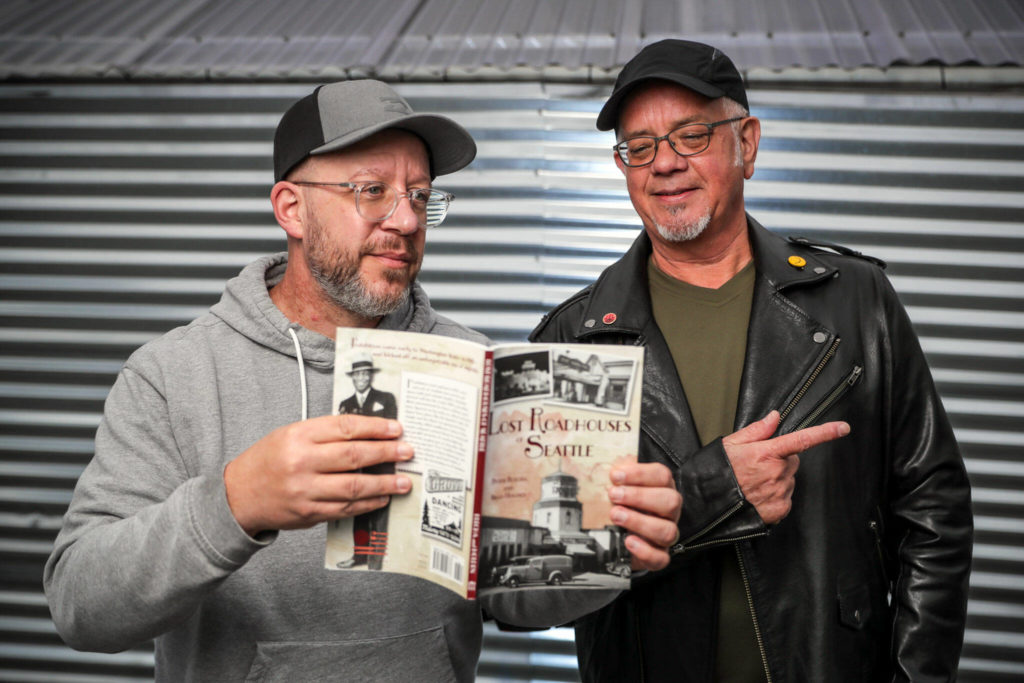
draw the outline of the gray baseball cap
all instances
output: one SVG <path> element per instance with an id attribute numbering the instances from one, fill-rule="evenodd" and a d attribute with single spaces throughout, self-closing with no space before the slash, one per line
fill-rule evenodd
<path id="1" fill-rule="evenodd" d="M 298 101 L 286 111 L 276 129 L 274 143 L 274 162 L 275 182 L 283 179 L 291 169 L 309 156 L 340 150 L 385 129 L 401 129 L 417 135 L 425 144 L 430 160 L 432 177 L 451 173 L 468 165 L 475 157 L 476 145 L 469 133 L 455 121 L 440 115 L 416 114 L 402 97 L 382 81 L 366 79 L 340 82 L 320 86 L 314 92 Z"/>

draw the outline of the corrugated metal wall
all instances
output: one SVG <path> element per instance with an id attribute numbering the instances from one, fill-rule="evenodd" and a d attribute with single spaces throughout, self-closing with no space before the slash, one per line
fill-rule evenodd
<path id="1" fill-rule="evenodd" d="M 217 298 L 224 282 L 257 255 L 283 248 L 284 240 L 269 211 L 271 133 L 281 112 L 309 85 L 53 85 L 0 85 L 0 680 L 75 682 L 150 678 L 152 655 L 141 649 L 113 656 L 75 653 L 59 643 L 40 590 L 41 570 L 77 476 L 92 452 L 92 438 L 108 388 L 127 354 L 143 342 L 198 315 Z M 965 452 L 975 494 L 977 533 L 969 622 L 961 681 L 1020 680 L 1024 672 L 1024 232 L 1024 96 L 975 92 L 887 95 L 840 89 L 773 90 L 753 87 L 749 98 L 765 129 L 757 172 L 746 191 L 751 213 L 778 232 L 829 239 L 882 258 L 917 327 Z M 606 87 L 527 84 L 400 85 L 416 109 L 445 112 L 467 125 L 479 142 L 480 156 L 469 169 L 438 183 L 458 195 L 448 221 L 429 235 L 423 280 L 440 310 L 499 339 L 521 339 L 547 309 L 590 280 L 629 245 L 639 226 L 610 157 L 611 136 L 592 129 Z M 534 635 L 488 633 L 481 678 L 575 680 L 571 634 L 563 630 Z"/>
<path id="2" fill-rule="evenodd" d="M 0 78 L 49 78 L 237 80 L 325 79 L 376 76 L 389 81 L 570 80 L 574 82 L 607 80 L 644 45 L 665 37 L 685 37 L 717 46 L 745 69 L 771 69 L 836 67 L 881 69 L 896 65 L 1024 65 L 1024 9 L 1019 0 L 639 0 L 374 0 L 371 4 L 332 0 L 289 0 L 286 12 L 278 0 L 6 0 L 0 4 Z"/>

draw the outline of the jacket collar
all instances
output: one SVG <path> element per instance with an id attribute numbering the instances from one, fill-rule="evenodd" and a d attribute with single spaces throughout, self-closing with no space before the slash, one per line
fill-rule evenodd
<path id="1" fill-rule="evenodd" d="M 576 331 L 577 339 L 600 333 L 617 333 L 639 336 L 653 316 L 648 292 L 647 265 L 652 248 L 650 239 L 644 229 L 623 257 L 603 272 L 595 283 L 584 314 Z M 776 292 L 792 287 L 810 284 L 831 278 L 838 272 L 837 268 L 819 258 L 813 250 L 792 244 L 767 230 L 747 214 L 748 230 L 757 271 Z"/>
<path id="2" fill-rule="evenodd" d="M 810 284 L 833 278 L 839 269 L 820 258 L 814 250 L 793 244 L 767 230 L 748 214 L 748 231 L 757 270 L 776 291 L 782 291 L 791 287 Z"/>
<path id="3" fill-rule="evenodd" d="M 582 339 L 597 333 L 618 333 L 636 336 L 641 334 L 645 326 L 653 317 L 647 286 L 647 263 L 651 250 L 651 243 L 646 231 L 642 231 L 621 259 L 603 271 L 594 285 L 584 314 L 580 320 L 575 337 Z"/>

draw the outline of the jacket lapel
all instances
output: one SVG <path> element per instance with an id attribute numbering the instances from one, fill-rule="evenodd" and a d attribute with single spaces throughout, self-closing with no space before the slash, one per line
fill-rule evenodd
<path id="1" fill-rule="evenodd" d="M 735 425 L 738 429 L 762 418 L 773 409 L 781 410 L 795 394 L 834 341 L 835 334 L 815 320 L 784 295 L 784 289 L 799 286 L 825 286 L 838 271 L 801 248 L 799 255 L 806 263 L 801 267 L 792 266 L 789 259 L 798 252 L 786 242 L 768 231 L 748 216 L 749 229 L 758 275 L 755 285 L 748 329 L 746 358 L 741 381 Z"/>
<path id="2" fill-rule="evenodd" d="M 781 410 L 795 394 L 834 341 L 835 332 L 824 327 L 784 295 L 785 289 L 802 286 L 826 286 L 838 269 L 816 258 L 810 250 L 795 248 L 748 216 L 748 226 L 757 271 L 735 425 L 737 429 L 764 417 L 772 409 Z M 616 267 L 608 268 L 596 282 L 585 313 L 576 332 L 577 339 L 600 343 L 604 335 L 632 337 L 645 347 L 642 425 L 645 433 L 656 442 L 676 464 L 683 464 L 686 455 L 700 450 L 700 440 L 667 344 L 654 321 L 647 286 L 647 263 L 651 248 L 647 234 L 643 231 Z M 665 416 L 665 406 L 679 406 L 676 420 L 650 419 L 655 415 Z M 806 264 L 795 268 L 788 259 L 798 253 Z"/>
<path id="3" fill-rule="evenodd" d="M 697 452 L 701 446 L 692 415 L 667 343 L 652 317 L 645 329 L 645 358 L 642 427 L 649 437 L 658 442 L 661 447 L 676 464 L 682 465 L 686 456 Z M 643 419 L 645 415 L 665 415 L 665 405 L 679 406 L 677 421 Z"/>
<path id="4" fill-rule="evenodd" d="M 577 340 L 593 337 L 592 342 L 600 344 L 604 335 L 621 338 L 619 334 L 634 339 L 645 347 L 641 426 L 646 435 L 655 441 L 673 462 L 681 466 L 686 454 L 695 453 L 701 446 L 688 405 L 666 341 L 654 321 L 647 283 L 647 262 L 652 249 L 646 232 L 642 232 L 617 265 L 605 270 L 596 283 L 586 311 L 576 332 Z M 672 412 L 676 419 L 666 419 L 665 405 L 680 407 Z"/>

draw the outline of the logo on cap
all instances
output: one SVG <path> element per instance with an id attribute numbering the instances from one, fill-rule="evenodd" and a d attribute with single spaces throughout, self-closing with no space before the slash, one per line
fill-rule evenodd
<path id="1" fill-rule="evenodd" d="M 379 100 L 383 106 L 384 109 L 391 112 L 403 114 L 411 113 L 412 111 L 404 100 L 396 98 L 380 97 Z"/>

